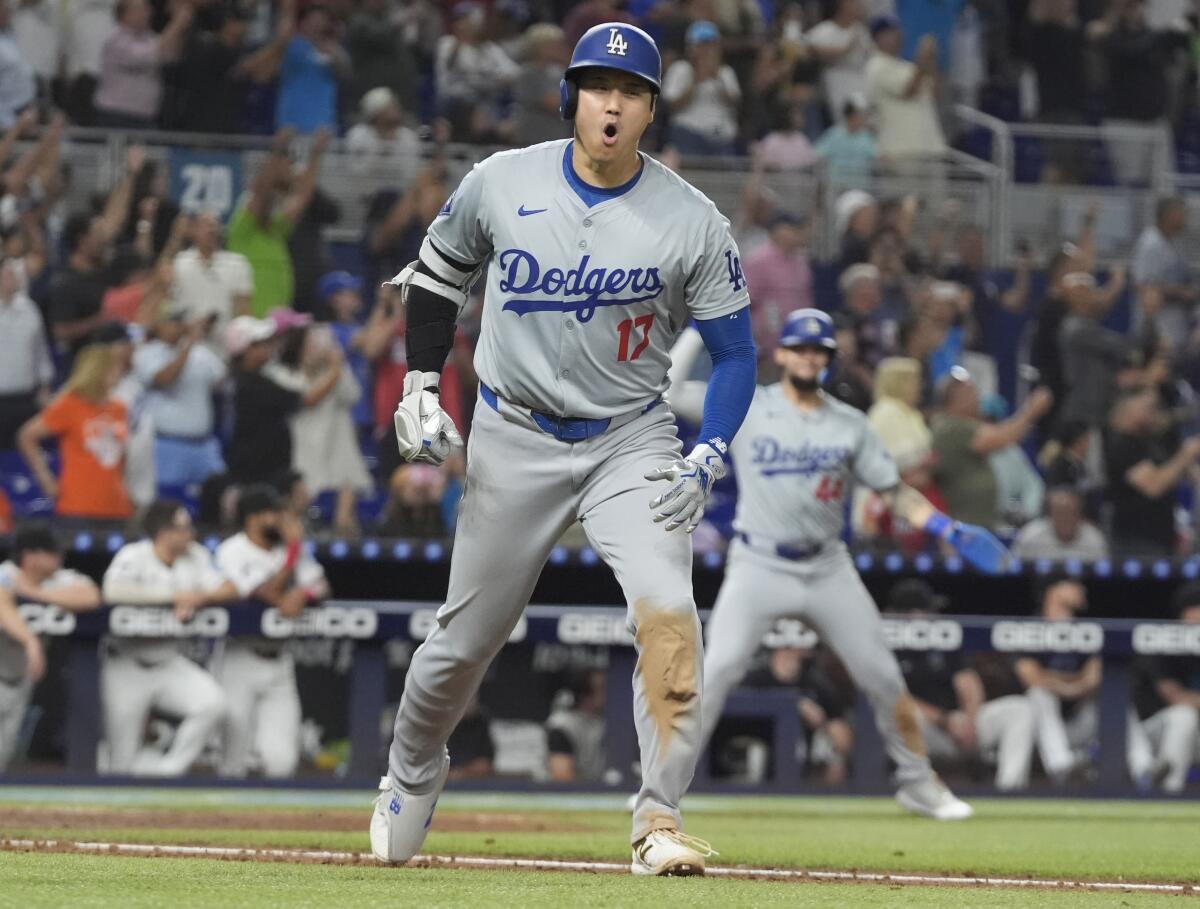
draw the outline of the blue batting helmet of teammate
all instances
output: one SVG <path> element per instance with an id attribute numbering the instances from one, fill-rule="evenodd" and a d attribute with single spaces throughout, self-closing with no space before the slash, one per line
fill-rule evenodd
<path id="1" fill-rule="evenodd" d="M 809 345 L 824 347 L 833 354 L 838 350 L 834 323 L 830 316 L 822 310 L 811 308 L 805 308 L 791 312 L 784 322 L 779 341 L 779 347 L 793 347 Z"/>
<path id="2" fill-rule="evenodd" d="M 611 22 L 591 27 L 578 41 L 560 84 L 560 112 L 564 120 L 574 119 L 577 103 L 577 88 L 574 76 L 585 68 L 606 68 L 629 72 L 649 82 L 655 95 L 659 93 L 661 86 L 661 55 L 654 40 L 644 30 L 625 23 Z"/>

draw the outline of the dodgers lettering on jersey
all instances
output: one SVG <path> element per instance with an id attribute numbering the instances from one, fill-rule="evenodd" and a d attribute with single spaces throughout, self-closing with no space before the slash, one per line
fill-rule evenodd
<path id="1" fill-rule="evenodd" d="M 731 445 L 739 492 L 734 528 L 755 538 L 802 546 L 838 540 L 844 527 L 845 507 L 856 482 L 881 492 L 900 483 L 897 467 L 863 413 L 825 394 L 822 408 L 804 413 L 787 400 L 779 383 L 758 389 L 746 420 Z"/>
<path id="2" fill-rule="evenodd" d="M 750 304 L 729 224 L 710 201 L 668 168 L 645 156 L 641 177 L 628 192 L 588 208 L 567 182 L 561 170 L 569 139 L 496 154 L 473 168 L 429 228 L 430 243 L 460 262 L 487 265 L 485 304 L 474 366 L 482 380 L 507 399 L 536 409 L 574 417 L 599 418 L 614 416 L 646 405 L 665 391 L 671 343 L 690 318 L 710 319 L 736 312 Z"/>

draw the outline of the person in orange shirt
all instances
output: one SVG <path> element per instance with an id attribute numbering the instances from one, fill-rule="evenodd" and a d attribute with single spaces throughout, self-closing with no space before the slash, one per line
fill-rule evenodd
<path id="1" fill-rule="evenodd" d="M 128 432 L 127 412 L 124 404 L 112 397 L 119 366 L 109 345 L 92 344 L 78 354 L 71 374 L 63 389 L 41 413 L 29 420 L 17 434 L 18 448 L 30 466 L 43 492 L 54 502 L 57 515 L 84 518 L 120 520 L 130 517 L 133 508 L 124 483 L 123 472 Z M 61 461 L 61 478 L 56 478 L 49 468 L 41 447 L 42 440 L 57 436 Z"/>

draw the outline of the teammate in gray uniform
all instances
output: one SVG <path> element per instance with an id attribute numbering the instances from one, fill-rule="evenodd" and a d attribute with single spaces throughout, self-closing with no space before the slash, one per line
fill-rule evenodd
<path id="1" fill-rule="evenodd" d="M 906 687 L 897 661 L 885 643 L 879 612 L 858 575 L 841 537 L 846 503 L 856 481 L 880 493 L 898 515 L 947 538 L 971 559 L 999 544 L 979 529 L 953 523 L 936 511 L 921 494 L 901 483 L 895 464 L 862 413 L 822 392 L 820 383 L 837 349 L 832 320 L 818 309 L 795 310 L 785 322 L 775 360 L 784 372 L 781 382 L 758 389 L 746 421 L 729 452 L 737 468 L 738 502 L 726 576 L 707 629 L 702 741 L 709 740 L 730 690 L 744 675 L 748 662 L 778 618 L 800 618 L 832 649 L 870 701 L 888 753 L 897 766 L 898 800 L 907 809 L 943 820 L 969 818 L 971 807 L 954 797 L 929 767 L 917 707 Z M 696 419 L 705 384 L 684 381 L 700 348 L 695 338 L 686 334 L 673 351 L 671 407 L 684 418 Z"/>
<path id="2" fill-rule="evenodd" d="M 407 460 L 443 461 L 459 436 L 436 399 L 438 375 L 453 338 L 454 320 L 479 269 L 489 267 L 476 365 L 481 385 L 468 452 L 467 477 L 451 564 L 448 596 L 430 636 L 413 656 L 396 722 L 389 766 L 371 822 L 372 850 L 381 861 L 405 862 L 420 849 L 449 766 L 445 744 L 481 677 L 519 619 L 552 546 L 576 519 L 623 586 L 638 657 L 633 683 L 643 782 L 632 821 L 633 871 L 639 874 L 702 874 L 710 846 L 682 834 L 679 799 L 692 779 L 700 741 L 702 642 L 691 586 L 692 549 L 688 535 L 662 532 L 697 525 L 712 484 L 725 473 L 723 456 L 753 396 L 755 361 L 745 281 L 728 223 L 709 200 L 666 167 L 637 152 L 638 141 L 653 117 L 660 83 L 661 58 L 649 35 L 624 23 L 592 27 L 579 41 L 562 83 L 563 116 L 574 121 L 574 138 L 493 155 L 468 174 L 430 227 L 417 260 L 394 279 L 406 303 L 408 374 L 395 421 L 400 454 Z M 703 443 L 683 458 L 673 415 L 663 403 L 670 344 L 691 318 L 696 319 L 715 362 L 713 388 L 704 405 Z"/>
<path id="3" fill-rule="evenodd" d="M 12 558 L 0 564 L 0 772 L 4 771 L 13 756 L 25 712 L 35 684 L 43 677 L 46 667 L 45 653 L 39 638 L 26 623 L 17 608 L 21 603 L 40 603 L 73 612 L 87 611 L 100 606 L 100 590 L 92 580 L 62 565 L 61 547 L 51 528 L 44 524 L 30 523 L 18 528 L 13 537 Z"/>

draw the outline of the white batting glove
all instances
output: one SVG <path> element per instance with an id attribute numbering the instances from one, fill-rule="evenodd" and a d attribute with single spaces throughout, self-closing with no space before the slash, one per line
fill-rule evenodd
<path id="1" fill-rule="evenodd" d="M 436 388 L 441 375 L 434 372 L 423 373 L 410 371 L 405 378 L 402 400 L 393 416 L 400 457 L 407 462 L 423 462 L 440 465 L 447 459 L 455 447 L 462 447 L 463 441 L 452 420 L 441 407 Z"/>
<path id="2" fill-rule="evenodd" d="M 650 508 L 655 511 L 654 522 L 668 521 L 665 530 L 670 531 L 686 524 L 686 533 L 692 533 L 701 522 L 707 500 L 714 483 L 725 476 L 727 471 L 722 452 L 711 444 L 700 444 L 685 458 L 672 461 L 645 474 L 647 481 L 667 480 L 673 485 L 650 503 Z M 723 448 L 724 444 L 717 440 L 710 440 Z"/>

